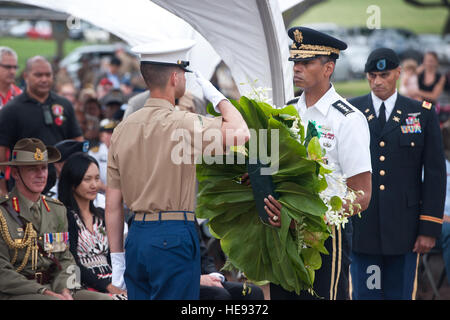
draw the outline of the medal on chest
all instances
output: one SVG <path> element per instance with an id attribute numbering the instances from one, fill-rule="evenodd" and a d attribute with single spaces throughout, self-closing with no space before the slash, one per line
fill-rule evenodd
<path id="1" fill-rule="evenodd" d="M 57 126 L 61 126 L 63 124 L 64 118 L 63 114 L 64 110 L 64 109 L 61 105 L 57 104 L 53 104 L 55 105 L 52 105 L 52 110 L 54 117 L 54 122 Z"/>
<path id="2" fill-rule="evenodd" d="M 421 126 L 419 118 L 416 118 L 420 115 L 420 111 L 419 113 L 409 113 L 407 118 L 405 120 L 406 124 L 401 126 L 401 130 L 403 134 L 408 134 L 421 133 Z"/>
<path id="3" fill-rule="evenodd" d="M 49 253 L 62 252 L 66 250 L 68 244 L 69 238 L 69 233 L 67 232 L 64 232 L 60 233 L 45 233 L 44 236 L 44 251 L 48 252 Z"/>
<path id="4" fill-rule="evenodd" d="M 317 125 L 316 123 L 316 127 L 319 134 L 319 141 L 322 147 L 327 151 L 333 150 L 336 144 L 336 138 L 333 132 L 332 131 L 331 127 L 324 125 Z"/>

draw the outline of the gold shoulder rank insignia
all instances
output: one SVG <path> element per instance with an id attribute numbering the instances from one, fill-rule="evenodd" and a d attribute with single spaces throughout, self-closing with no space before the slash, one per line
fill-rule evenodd
<path id="1" fill-rule="evenodd" d="M 56 199 L 49 197 L 43 196 L 45 197 L 45 201 L 48 203 L 49 202 L 64 206 L 64 204 L 60 201 L 57 199 Z M 43 199 L 44 201 L 44 198 Z"/>
<path id="2" fill-rule="evenodd" d="M 433 104 L 427 101 L 423 101 L 422 107 L 429 110 L 430 108 L 431 110 L 432 105 Z"/>

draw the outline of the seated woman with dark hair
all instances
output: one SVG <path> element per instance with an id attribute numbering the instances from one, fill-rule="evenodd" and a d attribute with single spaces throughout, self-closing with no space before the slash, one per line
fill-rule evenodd
<path id="1" fill-rule="evenodd" d="M 105 225 L 104 210 L 100 208 L 96 208 L 93 203 L 96 198 L 100 181 L 98 162 L 92 157 L 84 153 L 79 152 L 69 157 L 62 169 L 58 186 L 58 195 L 59 199 L 67 208 L 67 213 L 69 226 L 70 242 L 70 250 L 76 261 L 81 271 L 81 285 L 94 290 L 106 293 L 112 293 L 114 298 L 125 298 L 126 292 L 112 285 L 112 272 L 109 248 Z"/>

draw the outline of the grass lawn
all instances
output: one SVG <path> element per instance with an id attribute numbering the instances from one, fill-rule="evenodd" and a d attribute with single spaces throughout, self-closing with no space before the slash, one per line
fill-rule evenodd
<path id="1" fill-rule="evenodd" d="M 338 94 L 339 94 L 345 98 L 349 99 L 354 97 L 368 94 L 370 92 L 370 88 L 368 84 L 367 80 L 363 79 L 364 80 L 355 80 L 336 82 L 332 82 Z M 296 93 L 298 89 L 296 86 L 295 89 L 294 87 Z"/>
<path id="2" fill-rule="evenodd" d="M 0 39 L 0 46 L 7 46 L 15 50 L 18 55 L 19 73 L 22 71 L 27 60 L 27 59 L 36 55 L 41 55 L 47 58 L 51 61 L 56 53 L 56 41 L 52 40 L 36 39 L 22 38 L 4 37 Z M 70 53 L 74 49 L 85 44 L 84 42 L 80 41 L 66 40 L 64 44 L 64 50 L 65 54 Z"/>
<path id="3" fill-rule="evenodd" d="M 329 0 L 311 8 L 303 15 L 293 21 L 292 26 L 310 23 L 330 22 L 342 26 L 366 26 L 367 21 L 372 14 L 366 12 L 367 8 L 372 5 L 377 5 L 380 9 L 380 18 L 381 28 L 395 27 L 408 29 L 416 33 L 432 33 L 439 34 L 441 33 L 448 14 L 444 7 L 434 8 L 421 8 L 410 5 L 401 0 Z"/>
<path id="4" fill-rule="evenodd" d="M 345 98 L 349 99 L 354 97 L 367 94 L 370 92 L 370 88 L 368 84 L 368 81 L 364 79 L 365 80 L 356 80 L 341 82 L 335 82 L 333 83 L 338 94 L 339 94 Z"/>

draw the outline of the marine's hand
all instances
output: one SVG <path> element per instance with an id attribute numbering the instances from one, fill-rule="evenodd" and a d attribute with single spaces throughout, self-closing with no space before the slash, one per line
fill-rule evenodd
<path id="1" fill-rule="evenodd" d="M 281 210 L 282 206 L 280 202 L 276 200 L 273 196 L 269 195 L 268 198 L 263 199 L 266 205 L 265 207 L 264 207 L 266 211 L 270 218 L 269 221 L 272 226 L 277 227 L 281 227 Z"/>
<path id="2" fill-rule="evenodd" d="M 217 112 L 221 112 L 216 107 L 219 103 L 219 102 L 223 100 L 227 100 L 225 96 L 213 86 L 211 82 L 205 79 L 199 72 L 195 71 L 193 71 L 196 80 L 202 89 L 204 95 L 206 99 L 210 101 L 213 105 L 216 111 Z"/>
<path id="3" fill-rule="evenodd" d="M 112 275 L 112 285 L 123 290 L 126 290 L 126 287 L 123 276 L 125 271 L 125 253 L 123 252 L 117 252 L 115 253 L 111 253 Z"/>
<path id="4" fill-rule="evenodd" d="M 418 254 L 423 254 L 429 252 L 435 245 L 436 239 L 433 237 L 419 235 L 416 240 L 413 250 L 413 252 L 420 253 Z"/>

